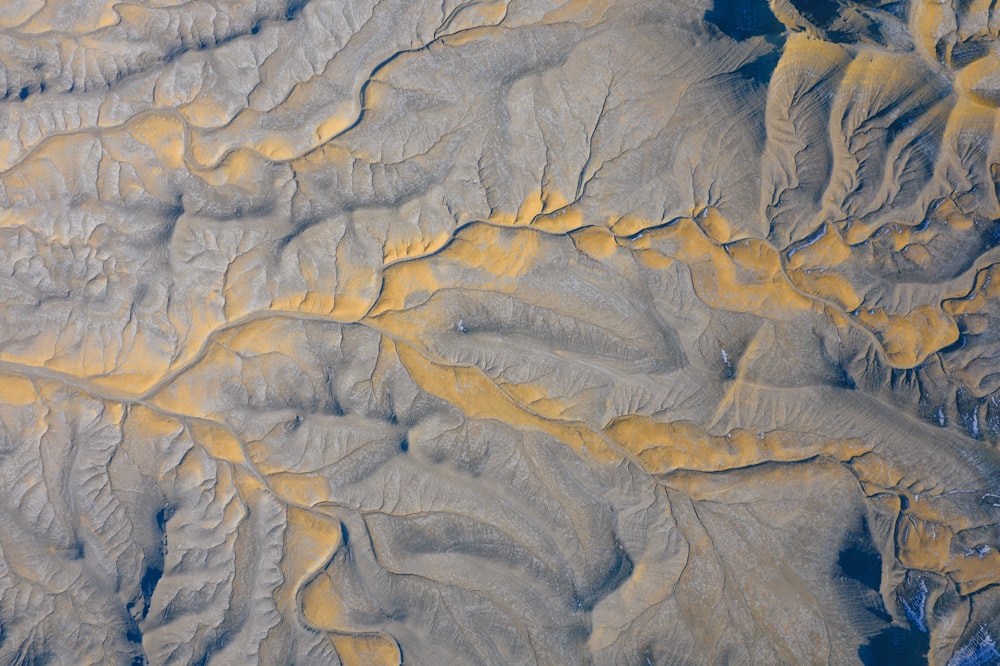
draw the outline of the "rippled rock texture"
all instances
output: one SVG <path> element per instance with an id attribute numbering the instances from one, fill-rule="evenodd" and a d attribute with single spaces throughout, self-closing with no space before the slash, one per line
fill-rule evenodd
<path id="1" fill-rule="evenodd" d="M 1000 632 L 1000 133 L 1000 13 L 986 0 L 770 0 L 480 0 L 150 0 L 140 3 L 9 0 L 0 19 L 0 664 L 434 664 L 997 663 Z"/>

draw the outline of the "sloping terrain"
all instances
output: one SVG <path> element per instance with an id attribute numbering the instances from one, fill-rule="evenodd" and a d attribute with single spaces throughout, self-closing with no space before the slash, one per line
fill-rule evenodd
<path id="1" fill-rule="evenodd" d="M 0 15 L 0 664 L 551 664 L 880 663 L 997 664 L 1000 632 L 1000 10 L 982 0 L 770 0 L 149 0 L 145 2 L 10 0 Z"/>

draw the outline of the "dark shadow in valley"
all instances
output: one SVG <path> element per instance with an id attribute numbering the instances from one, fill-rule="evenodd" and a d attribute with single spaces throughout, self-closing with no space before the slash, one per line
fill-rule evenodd
<path id="1" fill-rule="evenodd" d="M 705 20 L 717 26 L 723 33 L 736 40 L 743 40 L 751 37 L 763 35 L 776 35 L 784 32 L 785 27 L 772 13 L 766 0 L 717 0 L 712 8 L 704 16 Z"/>

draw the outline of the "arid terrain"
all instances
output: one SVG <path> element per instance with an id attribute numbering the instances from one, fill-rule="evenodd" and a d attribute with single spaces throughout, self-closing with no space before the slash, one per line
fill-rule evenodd
<path id="1" fill-rule="evenodd" d="M 391 0 L 5 0 L 0 26 L 0 665 L 324 665 L 997 664 L 1000 618 L 1000 7 L 987 0 Z"/>

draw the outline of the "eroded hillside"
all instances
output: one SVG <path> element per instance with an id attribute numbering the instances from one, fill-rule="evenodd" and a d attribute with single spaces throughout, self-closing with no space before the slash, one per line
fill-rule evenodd
<path id="1" fill-rule="evenodd" d="M 983 1 L 545 0 L 153 0 L 139 3 L 12 0 L 0 17 L 0 664 L 546 664 L 879 663 L 992 664 L 1000 660 L 1000 173 L 1000 10 Z"/>

